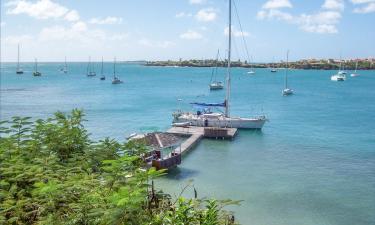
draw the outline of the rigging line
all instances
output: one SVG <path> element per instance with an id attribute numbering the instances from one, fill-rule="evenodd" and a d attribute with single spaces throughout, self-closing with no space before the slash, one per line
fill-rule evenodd
<path id="1" fill-rule="evenodd" d="M 242 38 L 244 43 L 247 56 L 247 57 L 249 61 L 250 64 L 250 56 L 248 50 L 247 43 L 244 37 L 244 35 L 241 23 L 238 12 L 236 4 L 236 2 L 237 1 L 233 0 L 234 6 L 235 11 L 239 25 L 241 33 Z"/>
<path id="2" fill-rule="evenodd" d="M 235 40 L 235 38 L 233 38 L 232 41 L 233 44 L 235 49 L 236 56 L 240 59 L 241 58 L 240 54 L 238 50 L 237 44 Z M 233 56 L 232 58 L 234 59 L 236 57 Z M 233 61 L 232 59 L 232 61 L 231 64 Z"/>
<path id="3" fill-rule="evenodd" d="M 238 22 L 241 33 L 242 39 L 244 43 L 245 48 L 247 57 L 248 57 L 249 63 L 251 63 L 250 56 L 247 45 L 246 39 L 245 39 L 243 31 L 242 26 L 240 19 L 235 0 L 233 0 L 234 9 Z M 256 104 L 255 107 L 257 107 L 257 105 L 260 105 L 261 109 L 262 113 L 263 112 L 263 108 L 264 100 L 265 99 L 262 98 L 258 99 L 258 104 Z M 254 84 L 254 88 L 256 89 L 260 88 L 259 87 L 257 79 L 259 78 L 255 78 L 252 83 Z"/>

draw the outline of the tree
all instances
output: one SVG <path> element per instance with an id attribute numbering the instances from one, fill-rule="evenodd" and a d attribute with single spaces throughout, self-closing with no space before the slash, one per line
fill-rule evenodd
<path id="1" fill-rule="evenodd" d="M 222 202 L 214 200 L 186 199 L 181 197 L 176 201 L 172 201 L 171 197 L 161 191 L 156 191 L 153 183 L 154 179 L 164 174 L 164 171 L 157 171 L 153 168 L 147 169 L 141 156 L 148 148 L 136 142 L 120 143 L 113 139 L 107 138 L 97 141 L 90 140 L 88 132 L 83 126 L 84 116 L 83 111 L 74 109 L 69 115 L 58 112 L 51 118 L 31 122 L 31 117 L 13 117 L 11 121 L 0 122 L 0 224 L 130 224 L 229 224 L 234 222 L 229 219 L 231 215 L 222 210 L 224 205 L 237 203 L 232 201 Z"/>

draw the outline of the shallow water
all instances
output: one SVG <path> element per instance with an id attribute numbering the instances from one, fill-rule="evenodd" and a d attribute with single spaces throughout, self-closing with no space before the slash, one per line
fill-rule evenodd
<path id="1" fill-rule="evenodd" d="M 344 82 L 330 82 L 330 75 L 336 71 L 308 71 L 296 70 L 290 71 L 290 85 L 295 91 L 295 96 L 281 97 L 285 72 L 271 73 L 265 69 L 258 69 L 255 75 L 248 75 L 246 69 L 233 69 L 232 82 L 233 86 L 231 108 L 232 115 L 254 115 L 265 114 L 270 120 L 261 131 L 240 131 L 234 141 L 204 140 L 183 159 L 183 163 L 167 176 L 157 181 L 158 185 L 169 191 L 177 194 L 187 181 L 192 179 L 200 197 L 230 198 L 243 201 L 240 206 L 231 207 L 236 213 L 236 217 L 244 224 L 262 225 L 267 224 L 289 225 L 314 224 L 350 225 L 375 224 L 375 104 L 375 71 L 361 71 L 361 77 L 349 78 Z M 224 91 L 209 92 L 208 85 L 211 74 L 211 68 L 175 68 L 117 64 L 119 77 L 125 82 L 120 85 L 111 85 L 112 63 L 105 63 L 107 81 L 100 81 L 99 76 L 91 78 L 85 77 L 87 63 L 68 63 L 69 74 L 59 73 L 60 63 L 40 63 L 38 67 L 42 73 L 42 77 L 31 76 L 33 64 L 22 64 L 25 74 L 15 75 L 15 64 L 2 64 L 1 83 L 1 120 L 7 119 L 15 115 L 44 118 L 59 110 L 67 112 L 74 108 L 84 108 L 87 118 L 86 126 L 94 138 L 114 137 L 120 140 L 134 132 L 164 131 L 171 125 L 171 113 L 177 108 L 190 109 L 189 101 L 223 101 Z"/>

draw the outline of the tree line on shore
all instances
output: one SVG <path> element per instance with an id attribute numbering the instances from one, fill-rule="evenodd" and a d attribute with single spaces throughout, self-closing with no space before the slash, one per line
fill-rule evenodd
<path id="1" fill-rule="evenodd" d="M 0 122 L 0 224 L 46 224 L 50 225 L 59 224 L 124 224 L 137 225 L 141 224 L 170 225 L 186 224 L 201 225 L 212 225 L 237 224 L 232 213 L 223 209 L 226 205 L 239 203 L 231 200 L 198 199 L 196 190 L 190 189 L 194 194 L 194 198 L 189 199 L 183 197 L 183 191 L 189 190 L 187 186 L 176 199 L 154 187 L 154 179 L 163 175 L 166 171 L 157 171 L 152 168 L 147 169 L 141 155 L 149 150 L 144 144 L 135 142 L 121 143 L 113 139 L 107 138 L 97 141 L 91 140 L 88 131 L 83 127 L 84 117 L 83 111 L 74 109 L 69 115 L 57 111 L 52 118 L 31 121 L 31 117 L 14 117 L 10 120 Z"/>
<path id="2" fill-rule="evenodd" d="M 341 62 L 333 60 L 302 60 L 294 62 L 288 62 L 289 68 L 296 69 L 306 69 L 329 70 L 337 70 L 341 68 L 349 70 L 354 70 L 358 61 L 357 70 L 366 70 L 375 69 L 375 60 L 373 59 L 371 60 L 346 60 Z M 229 61 L 225 60 L 221 60 L 217 61 L 213 59 L 201 60 L 191 59 L 193 60 L 183 60 L 175 61 L 171 60 L 163 61 L 148 61 L 143 65 L 150 66 L 155 66 L 196 67 L 226 67 Z M 288 65 L 284 61 L 276 63 L 250 63 L 247 61 L 236 60 L 231 62 L 231 67 L 256 68 L 284 68 Z"/>

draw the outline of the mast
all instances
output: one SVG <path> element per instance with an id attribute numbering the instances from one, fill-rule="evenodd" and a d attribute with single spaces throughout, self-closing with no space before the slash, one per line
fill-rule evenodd
<path id="1" fill-rule="evenodd" d="M 286 69 L 285 85 L 285 89 L 289 88 L 288 87 L 288 74 L 289 66 L 288 61 L 289 51 L 288 49 L 287 54 Z"/>
<path id="2" fill-rule="evenodd" d="M 103 57 L 102 57 L 101 70 L 101 75 L 103 75 Z"/>
<path id="3" fill-rule="evenodd" d="M 20 59 L 20 52 L 19 43 L 18 46 L 18 51 L 17 64 L 17 71 L 21 70 L 20 69 L 20 61 L 19 63 Z"/>
<path id="4" fill-rule="evenodd" d="M 89 60 L 87 68 L 87 73 L 88 75 L 91 71 L 91 66 L 90 68 L 91 62 L 91 56 L 89 56 Z"/>
<path id="5" fill-rule="evenodd" d="M 116 77 L 116 56 L 114 59 L 114 75 L 113 73 L 114 76 L 114 80 Z"/>
<path id="6" fill-rule="evenodd" d="M 37 58 L 35 58 L 35 72 L 38 72 L 37 65 Z"/>
<path id="7" fill-rule="evenodd" d="M 356 62 L 355 73 L 357 73 L 358 61 L 358 59 Z"/>
<path id="8" fill-rule="evenodd" d="M 231 26 L 231 6 L 232 0 L 229 0 L 229 21 L 228 44 L 228 56 L 227 75 L 227 90 L 225 100 L 225 116 L 228 117 L 230 116 L 229 107 L 230 96 L 231 90 L 230 91 L 231 85 L 231 31 L 232 33 Z"/>
<path id="9" fill-rule="evenodd" d="M 67 70 L 67 66 L 66 55 L 65 58 L 65 70 Z"/>

